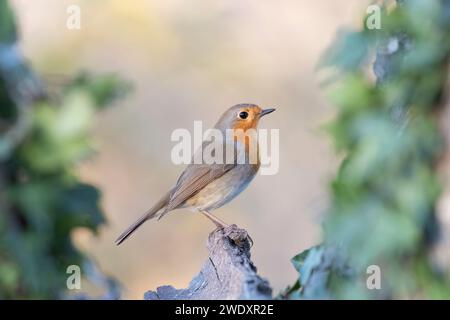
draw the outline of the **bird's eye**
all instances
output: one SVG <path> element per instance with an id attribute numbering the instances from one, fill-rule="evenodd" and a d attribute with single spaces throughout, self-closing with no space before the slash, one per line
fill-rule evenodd
<path id="1" fill-rule="evenodd" d="M 244 111 L 243 111 L 239 113 L 238 116 L 240 119 L 244 119 L 245 120 L 248 116 L 248 112 Z"/>

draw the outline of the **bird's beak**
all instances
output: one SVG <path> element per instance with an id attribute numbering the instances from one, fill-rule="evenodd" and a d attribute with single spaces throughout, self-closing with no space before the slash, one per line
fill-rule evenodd
<path id="1" fill-rule="evenodd" d="M 260 114 L 260 117 L 262 117 L 266 115 L 271 113 L 277 109 L 271 108 L 269 109 L 263 109 Z"/>

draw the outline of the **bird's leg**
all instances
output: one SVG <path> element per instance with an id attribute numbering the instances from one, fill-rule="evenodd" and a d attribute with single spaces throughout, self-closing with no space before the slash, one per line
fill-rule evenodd
<path id="1" fill-rule="evenodd" d="M 217 217 L 206 210 L 200 210 L 201 214 L 202 213 L 215 224 L 218 229 L 223 229 L 229 226 L 229 225 Z M 247 236 L 250 242 L 250 247 L 252 247 L 254 243 L 252 238 L 251 238 L 249 234 L 247 234 Z"/>
<path id="2" fill-rule="evenodd" d="M 209 219 L 218 227 L 216 228 L 225 228 L 229 226 L 229 225 L 217 217 L 210 213 L 206 210 L 200 210 L 201 214 L 202 213 Z"/>

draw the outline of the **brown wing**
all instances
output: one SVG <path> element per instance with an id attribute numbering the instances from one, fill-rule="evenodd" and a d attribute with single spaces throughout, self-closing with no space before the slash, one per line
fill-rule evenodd
<path id="1" fill-rule="evenodd" d="M 217 179 L 237 165 L 235 164 L 214 164 L 210 165 L 204 164 L 190 164 L 181 175 L 172 191 L 169 202 L 166 208 L 166 212 L 175 209 L 206 186 L 211 182 Z"/>
<path id="2" fill-rule="evenodd" d="M 168 212 L 177 208 L 183 204 L 187 200 L 193 196 L 214 180 L 216 180 L 236 166 L 236 154 L 234 154 L 235 160 L 230 164 L 226 164 L 226 148 L 221 154 L 224 156 L 222 164 L 195 164 L 194 161 L 195 157 L 199 155 L 199 150 L 195 153 L 192 159 L 192 163 L 187 167 L 180 176 L 175 186 L 171 191 L 169 201 L 163 213 L 157 218 L 160 219 Z M 207 145 L 212 142 L 207 141 L 203 141 L 201 148 L 201 150 L 205 150 Z M 224 148 L 227 146 L 223 145 L 221 146 Z"/>

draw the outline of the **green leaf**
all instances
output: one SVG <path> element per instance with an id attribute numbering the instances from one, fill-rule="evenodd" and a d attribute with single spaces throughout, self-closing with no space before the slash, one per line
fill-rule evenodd
<path id="1" fill-rule="evenodd" d="M 358 70 L 365 61 L 366 61 L 371 39 L 368 32 L 358 32 L 346 30 L 340 30 L 336 37 L 335 43 L 326 52 L 321 58 L 319 62 L 319 67 L 336 67 L 344 70 L 345 71 Z"/>
<path id="2" fill-rule="evenodd" d="M 79 88 L 86 91 L 94 99 L 96 107 L 102 108 L 112 103 L 116 100 L 122 98 L 130 92 L 132 88 L 131 84 L 127 81 L 124 80 L 115 74 L 109 74 L 95 77 L 85 72 L 79 75 L 74 81 L 70 88 Z"/>
<path id="3" fill-rule="evenodd" d="M 0 43 L 9 44 L 16 42 L 16 34 L 17 34 L 14 15 L 9 5 L 7 0 L 0 0 Z"/>
<path id="4" fill-rule="evenodd" d="M 99 190 L 92 186 L 87 184 L 80 183 L 65 190 L 61 196 L 59 201 L 58 212 L 62 213 L 57 219 L 57 229 L 59 230 L 68 231 L 76 227 L 86 227 L 94 231 L 96 231 L 99 225 L 105 222 L 102 212 L 99 205 L 100 199 L 100 194 Z"/>

